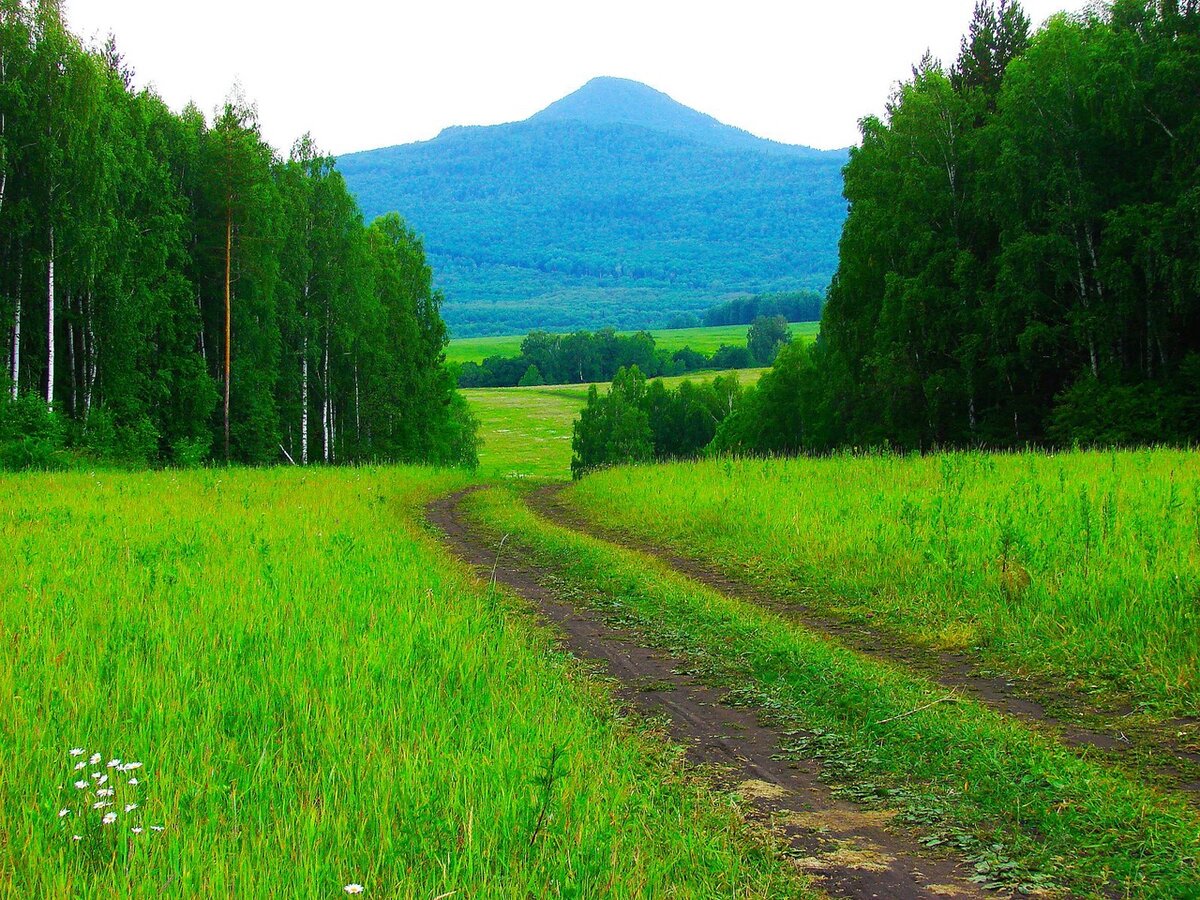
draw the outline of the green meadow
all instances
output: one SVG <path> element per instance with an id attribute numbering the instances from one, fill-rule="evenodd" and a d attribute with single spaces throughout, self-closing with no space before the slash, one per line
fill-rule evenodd
<path id="1" fill-rule="evenodd" d="M 662 739 L 614 714 L 607 687 L 587 676 L 513 598 L 475 581 L 417 524 L 421 503 L 469 482 L 460 474 L 419 468 L 322 470 L 208 470 L 135 474 L 93 473 L 0 477 L 0 535 L 8 562 L 0 570 L 0 873 L 5 895 L 56 897 L 333 897 L 355 883 L 378 897 L 798 896 L 803 888 L 729 805 L 684 771 Z"/>
<path id="2" fill-rule="evenodd" d="M 563 479 L 569 477 L 572 453 L 571 444 L 574 421 L 585 404 L 589 384 L 528 387 L 467 389 L 462 392 L 479 424 L 480 448 L 480 473 L 487 476 L 505 478 Z M 662 379 L 668 387 L 674 387 L 685 380 L 710 380 L 720 373 L 693 373 L 689 375 Z M 753 384 L 765 369 L 743 369 L 734 372 L 743 384 Z M 599 384 L 598 389 L 607 390 L 607 384 Z"/>
<path id="3" fill-rule="evenodd" d="M 945 689 L 899 665 L 868 659 L 761 606 L 716 593 L 651 558 L 546 521 L 526 507 L 513 489 L 500 487 L 471 496 L 468 507 L 475 520 L 498 536 L 508 535 L 510 549 L 551 570 L 576 603 L 594 608 L 624 633 L 633 630 L 644 643 L 682 658 L 683 669 L 727 690 L 730 702 L 758 709 L 783 730 L 782 758 L 821 759 L 825 778 L 845 795 L 923 834 L 927 847 L 954 847 L 972 862 L 979 881 L 1033 895 L 1191 897 L 1200 879 L 1200 813 L 1179 796 L 1166 796 L 1133 775 L 1069 750 L 1050 736 L 965 697 L 945 704 Z M 622 528 L 645 534 L 665 511 L 680 514 L 673 486 L 685 482 L 663 480 L 667 498 L 661 510 L 654 501 L 657 482 L 643 481 L 646 501 L 619 522 Z M 764 479 L 758 489 L 793 494 L 779 479 Z M 753 545 L 738 545 L 740 560 L 756 560 Z M 615 477 L 672 471 L 650 468 L 614 473 Z M 685 483 L 707 500 L 702 477 Z M 590 494 L 576 493 L 573 500 L 590 512 Z M 712 479 L 715 473 L 701 469 L 697 474 Z M 581 487 L 601 481 L 592 475 Z"/>
<path id="4" fill-rule="evenodd" d="M 937 648 L 974 651 L 1003 664 L 1007 671 L 1047 677 L 1084 694 L 1113 693 L 1165 715 L 1196 715 L 1200 702 L 1200 457 L 1191 451 L 1147 450 L 1120 452 L 836 456 L 822 459 L 720 460 L 601 471 L 570 489 L 569 502 L 598 522 L 634 532 L 811 606 L 892 629 L 909 640 Z"/>
<path id="5" fill-rule="evenodd" d="M 745 346 L 749 329 L 747 325 L 732 326 L 717 326 L 680 329 L 661 329 L 649 330 L 658 348 L 673 351 L 689 347 L 698 352 L 710 354 L 723 345 L 736 346 Z M 511 335 L 452 339 L 446 350 L 446 360 L 451 363 L 478 362 L 489 356 L 515 357 L 520 355 L 520 346 L 526 335 Z M 814 340 L 820 327 L 818 322 L 794 323 L 791 327 L 794 339 Z"/>

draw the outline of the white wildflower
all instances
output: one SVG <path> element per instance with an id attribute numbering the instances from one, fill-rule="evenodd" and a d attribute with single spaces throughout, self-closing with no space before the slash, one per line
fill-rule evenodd
<path id="1" fill-rule="evenodd" d="M 72 757 L 81 756 L 86 752 L 84 748 L 73 748 L 70 750 L 70 754 Z"/>
<path id="2" fill-rule="evenodd" d="M 114 768 L 122 764 L 120 758 L 114 758 L 107 763 L 107 768 Z"/>
<path id="3" fill-rule="evenodd" d="M 139 784 L 139 780 L 135 777 L 131 777 L 127 783 L 131 786 L 135 786 Z"/>
<path id="4" fill-rule="evenodd" d="M 102 758 L 101 754 L 97 752 L 92 755 L 89 759 L 89 764 L 95 765 L 101 762 Z"/>
<path id="5" fill-rule="evenodd" d="M 162 832 L 166 826 L 161 825 L 150 825 L 151 829 L 156 832 Z"/>
<path id="6" fill-rule="evenodd" d="M 81 790 L 85 789 L 89 787 L 89 782 L 84 780 L 74 782 L 74 787 Z"/>
<path id="7" fill-rule="evenodd" d="M 101 778 L 104 773 L 102 772 L 93 772 L 92 771 L 91 776 L 93 779 L 97 779 Z"/>
<path id="8" fill-rule="evenodd" d="M 101 809 L 107 807 L 112 806 L 112 801 L 100 800 L 92 804 L 92 809 Z"/>
<path id="9" fill-rule="evenodd" d="M 114 812 L 110 812 L 105 814 L 102 820 L 103 825 L 108 825 L 114 823 L 117 819 L 117 814 Z"/>
<path id="10" fill-rule="evenodd" d="M 97 785 L 103 785 L 108 782 L 109 778 L 108 774 L 103 774 L 97 781 Z"/>
<path id="11" fill-rule="evenodd" d="M 75 841 L 80 841 L 82 840 L 82 836 L 77 834 L 73 834 L 75 835 L 72 835 L 72 840 Z"/>
<path id="12" fill-rule="evenodd" d="M 129 813 L 138 808 L 138 804 L 134 803 L 129 804 L 125 805 L 124 810 L 125 813 Z"/>
<path id="13" fill-rule="evenodd" d="M 115 790 L 111 788 L 102 788 L 96 791 L 96 796 L 101 798 L 106 797 L 111 797 L 115 794 Z"/>
<path id="14" fill-rule="evenodd" d="M 363 885 L 355 883 L 351 883 L 344 886 L 344 891 L 348 894 L 359 894 L 363 893 L 364 889 Z"/>
<path id="15" fill-rule="evenodd" d="M 79 761 L 74 767 L 74 771 L 80 771 L 84 769 L 87 765 L 86 761 Z"/>
<path id="16" fill-rule="evenodd" d="M 58 815 L 59 819 L 60 818 L 64 817 L 70 814 L 70 808 L 64 808 L 59 810 Z"/>
<path id="17" fill-rule="evenodd" d="M 124 771 L 128 771 L 136 769 L 142 767 L 143 763 L 134 761 L 136 762 L 129 762 L 122 765 L 121 768 Z"/>
<path id="18" fill-rule="evenodd" d="M 139 827 L 134 827 L 130 829 L 132 833 L 136 835 L 144 832 L 144 828 L 137 826 Z"/>

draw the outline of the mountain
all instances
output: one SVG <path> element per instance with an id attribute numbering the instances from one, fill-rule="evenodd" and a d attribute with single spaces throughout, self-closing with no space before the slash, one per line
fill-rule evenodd
<path id="1" fill-rule="evenodd" d="M 524 121 L 495 126 L 449 127 L 432 140 L 346 155 L 337 162 L 368 218 L 395 209 L 421 234 L 446 300 L 442 313 L 455 335 L 522 332 L 539 327 L 558 330 L 609 325 L 626 328 L 659 326 L 680 312 L 700 312 L 734 294 L 825 288 L 836 266 L 838 240 L 846 211 L 840 175 L 847 151 L 823 151 L 768 141 L 694 110 L 639 82 L 599 77 Z"/>

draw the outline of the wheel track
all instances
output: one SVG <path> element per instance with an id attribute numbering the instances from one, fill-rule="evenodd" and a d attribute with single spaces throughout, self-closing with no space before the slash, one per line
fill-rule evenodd
<path id="1" fill-rule="evenodd" d="M 1149 736 L 1123 730 L 1118 717 L 1107 730 L 1091 729 L 1053 715 L 1033 690 L 1018 691 L 1005 677 L 981 673 L 977 661 L 962 653 L 928 650 L 908 644 L 881 630 L 845 622 L 818 614 L 796 602 L 789 602 L 702 562 L 644 540 L 627 531 L 619 532 L 587 520 L 562 502 L 561 495 L 569 484 L 558 482 L 528 493 L 526 503 L 539 515 L 557 525 L 618 546 L 648 555 L 677 572 L 722 594 L 760 606 L 874 660 L 886 662 L 928 678 L 951 691 L 964 694 L 1005 715 L 1011 716 L 1084 754 L 1098 753 L 1121 766 L 1127 756 L 1139 752 L 1151 758 L 1160 780 L 1193 805 L 1200 805 L 1200 754 L 1177 746 L 1160 735 Z M 1196 725 L 1191 719 L 1168 723 L 1170 728 Z"/>
<path id="2" fill-rule="evenodd" d="M 722 693 L 683 674 L 685 661 L 643 645 L 633 633 L 612 628 L 593 610 L 573 604 L 554 583 L 554 571 L 500 551 L 500 542 L 465 518 L 460 507 L 464 498 L 478 488 L 470 488 L 433 501 L 426 508 L 427 521 L 440 531 L 449 550 L 480 573 L 524 597 L 561 631 L 564 645 L 576 656 L 601 663 L 618 684 L 619 700 L 647 715 L 666 715 L 670 737 L 686 748 L 688 761 L 704 767 L 721 786 L 740 792 L 753 818 L 770 826 L 785 841 L 799 868 L 813 876 L 821 889 L 836 897 L 870 898 L 997 897 L 969 881 L 970 870 L 961 859 L 925 849 L 909 834 L 887 827 L 890 813 L 865 810 L 835 797 L 820 779 L 818 762 L 773 759 L 779 753 L 782 734 L 760 723 L 756 711 L 724 705 Z"/>

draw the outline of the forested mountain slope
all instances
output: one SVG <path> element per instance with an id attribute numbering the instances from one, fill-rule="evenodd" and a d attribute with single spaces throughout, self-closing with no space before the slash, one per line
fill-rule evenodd
<path id="1" fill-rule="evenodd" d="M 731 293 L 825 288 L 837 262 L 837 241 L 845 215 L 841 175 L 846 151 L 820 151 L 766 141 L 688 108 L 643 84 L 601 77 L 525 121 L 498 126 L 449 128 L 430 141 L 341 156 L 339 166 L 368 217 L 393 209 L 418 225 L 447 301 L 443 312 L 455 335 L 610 325 L 632 328 L 660 325 L 676 312 L 704 310 Z"/>

